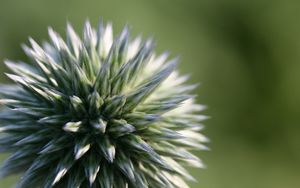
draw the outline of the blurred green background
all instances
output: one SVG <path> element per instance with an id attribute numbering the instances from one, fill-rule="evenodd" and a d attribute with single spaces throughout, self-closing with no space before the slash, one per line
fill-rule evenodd
<path id="1" fill-rule="evenodd" d="M 71 22 L 77 30 L 81 30 L 84 21 L 87 17 L 96 25 L 99 17 L 103 17 L 104 21 L 112 21 L 117 32 L 127 23 L 131 26 L 133 35 L 141 33 L 145 36 L 153 35 L 158 44 L 158 52 L 170 49 L 173 55 L 179 54 L 181 58 L 180 68 L 182 73 L 191 73 L 192 77 L 191 82 L 201 82 L 201 87 L 197 90 L 199 102 L 206 104 L 209 108 L 204 112 L 212 117 L 206 124 L 205 134 L 211 139 L 210 152 L 202 152 L 196 153 L 207 163 L 207 169 L 203 170 L 191 169 L 199 184 L 191 183 L 191 187 L 196 188 L 300 188 L 300 117 L 300 11 L 300 1 L 258 0 L 247 1 L 213 0 L 115 0 L 106 1 L 94 0 L 79 1 L 64 0 L 35 0 L 0 0 L 0 66 L 1 72 L 7 71 L 2 62 L 6 58 L 16 60 L 25 58 L 20 46 L 30 36 L 40 41 L 47 38 L 47 26 L 51 26 L 61 33 L 65 33 L 65 25 L 67 20 Z M 0 188 L 12 187 L 17 180 L 17 176 L 0 180 Z M 8 81 L 2 73 L 0 77 L 3 83 Z"/>

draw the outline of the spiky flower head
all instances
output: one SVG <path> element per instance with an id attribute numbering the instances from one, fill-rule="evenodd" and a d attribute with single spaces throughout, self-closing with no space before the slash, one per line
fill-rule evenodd
<path id="1" fill-rule="evenodd" d="M 49 28 L 50 43 L 46 42 L 40 45 L 30 38 L 31 47 L 23 46 L 25 52 L 30 59 L 30 63 L 6 61 L 7 65 L 13 73 L 6 75 L 17 84 L 11 85 L 2 85 L 0 89 L 1 103 L 6 106 L 0 113 L 1 122 L 0 131 L 0 151 L 13 153 L 4 163 L 1 171 L 3 176 L 22 172 L 22 177 L 17 187 L 22 188 L 49 187 L 70 188 L 86 187 L 101 188 L 121 188 L 130 187 L 143 188 L 152 187 L 182 188 L 187 187 L 185 180 L 194 180 L 183 166 L 203 167 L 202 162 L 189 151 L 207 149 L 202 143 L 208 140 L 198 131 L 203 128 L 199 122 L 206 117 L 198 114 L 204 107 L 194 103 L 194 96 L 188 93 L 196 86 L 186 84 L 187 76 L 180 76 L 175 69 L 177 59 L 168 60 L 168 53 L 156 56 L 153 51 L 154 45 L 151 38 L 143 42 L 140 37 L 131 40 L 127 27 L 114 39 L 111 24 L 103 25 L 101 21 L 97 29 L 92 28 L 88 20 L 84 27 L 82 39 L 76 34 L 70 24 L 67 25 L 67 34 L 65 42 L 53 29 Z"/>

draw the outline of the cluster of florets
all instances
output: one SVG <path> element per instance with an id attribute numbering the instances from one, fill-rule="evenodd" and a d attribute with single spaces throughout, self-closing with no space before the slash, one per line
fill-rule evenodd
<path id="1" fill-rule="evenodd" d="M 104 25 L 100 23 L 97 29 L 93 29 L 89 22 L 85 23 L 82 40 L 68 23 L 66 42 L 50 27 L 49 32 L 51 42 L 40 45 L 30 38 L 31 47 L 23 46 L 26 53 L 30 59 L 30 63 L 6 61 L 6 65 L 11 69 L 12 73 L 6 75 L 17 84 L 2 85 L 0 89 L 1 103 L 6 106 L 0 113 L 0 151 L 13 153 L 4 163 L 2 169 L 2 176 L 18 173 L 22 173 L 22 177 L 17 186 L 21 188 L 36 187 L 66 187 L 70 188 L 83 187 L 119 188 L 132 187 L 143 188 L 152 187 L 160 187 L 181 188 L 188 187 L 184 180 L 194 180 L 183 166 L 203 167 L 202 162 L 189 151 L 207 149 L 202 143 L 208 140 L 199 132 L 202 128 L 200 122 L 206 117 L 198 114 L 204 107 L 194 103 L 194 95 L 188 94 L 197 86 L 185 84 L 188 76 L 180 76 L 175 69 L 177 59 L 168 60 L 168 52 L 158 56 L 153 52 L 154 44 L 150 38 L 144 42 L 138 37 L 132 40 L 129 36 L 127 27 L 114 39 L 111 24 Z"/>

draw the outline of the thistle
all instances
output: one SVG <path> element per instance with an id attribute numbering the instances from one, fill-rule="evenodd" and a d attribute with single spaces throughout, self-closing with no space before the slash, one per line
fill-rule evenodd
<path id="1" fill-rule="evenodd" d="M 88 20 L 84 27 L 82 39 L 78 36 L 70 24 L 67 25 L 66 42 L 50 27 L 49 32 L 51 42 L 46 42 L 40 45 L 30 38 L 31 47 L 23 45 L 24 50 L 31 63 L 6 61 L 5 63 L 12 72 L 6 75 L 16 84 L 6 85 L 1 85 L 0 92 L 1 98 L 0 102 L 5 106 L 0 113 L 0 152 L 9 152 L 13 154 L 4 162 L 1 171 L 1 177 L 21 172 L 22 176 L 16 187 L 22 188 L 49 187 L 68 188 L 88 187 L 99 188 L 123 188 L 127 187 L 146 188 L 183 188 L 188 187 L 184 180 L 195 180 L 183 166 L 203 167 L 201 160 L 191 153 L 191 150 L 201 150 L 208 149 L 202 144 L 208 140 L 199 132 L 202 128 L 200 122 L 206 117 L 198 114 L 204 107 L 194 103 L 195 97 L 189 93 L 197 86 L 186 84 L 188 76 L 180 76 L 176 70 L 177 58 L 169 60 L 167 52 L 160 55 L 154 55 L 154 42 L 150 39 L 143 42 L 140 37 L 130 39 L 129 31 L 126 26 L 117 37 L 113 38 L 111 23 L 104 25 L 101 21 L 97 29 L 92 28 Z"/>

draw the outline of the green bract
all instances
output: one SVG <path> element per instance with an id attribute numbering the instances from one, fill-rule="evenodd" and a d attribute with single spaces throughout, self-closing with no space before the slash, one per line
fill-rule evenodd
<path id="1" fill-rule="evenodd" d="M 131 40 L 127 26 L 117 37 L 113 38 L 112 28 L 110 24 L 103 25 L 101 21 L 97 29 L 93 29 L 89 22 L 85 23 L 82 39 L 76 34 L 70 24 L 67 25 L 67 36 L 65 41 L 54 31 L 50 27 L 49 32 L 51 43 L 46 42 L 41 46 L 30 38 L 31 47 L 23 46 L 25 52 L 30 59 L 30 63 L 6 61 L 7 65 L 13 73 L 6 75 L 17 84 L 13 85 L 1 85 L 0 91 L 2 104 L 6 106 L 0 113 L 1 124 L 0 129 L 0 151 L 13 153 L 4 163 L 1 172 L 2 177 L 13 174 L 22 173 L 22 178 L 16 186 L 22 188 L 49 187 L 70 188 L 84 187 L 103 188 L 123 188 L 127 187 L 146 188 L 181 188 L 188 187 L 184 180 L 194 180 L 183 166 L 203 167 L 202 163 L 190 150 L 208 149 L 202 144 L 208 140 L 198 132 L 203 128 L 200 122 L 206 117 L 198 114 L 204 107 L 194 103 L 194 95 L 188 94 L 197 86 L 185 84 L 188 76 L 180 76 L 175 69 L 177 59 L 168 60 L 168 53 L 156 56 L 153 51 L 154 45 L 151 39 L 143 42 L 140 37 Z"/>

